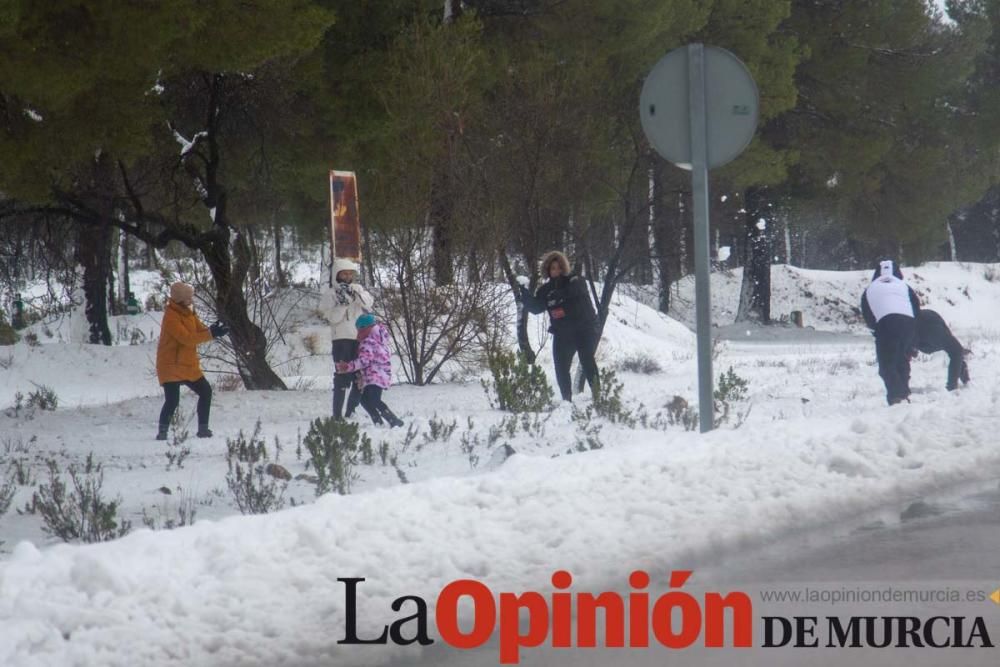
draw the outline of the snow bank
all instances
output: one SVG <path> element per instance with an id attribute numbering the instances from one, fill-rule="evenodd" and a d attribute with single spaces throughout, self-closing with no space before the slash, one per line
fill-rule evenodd
<path id="1" fill-rule="evenodd" d="M 885 408 L 870 337 L 839 334 L 824 344 L 742 341 L 720 344 L 716 372 L 731 366 L 748 381 L 752 414 L 741 429 L 698 435 L 681 431 L 630 430 L 604 423 L 605 450 L 552 458 L 573 445 L 576 428 L 565 406 L 555 411 L 542 436 L 519 436 L 518 454 L 495 472 L 473 471 L 457 440 L 412 447 L 400 460 L 413 484 L 399 485 L 392 467 L 366 466 L 355 496 L 333 497 L 268 516 L 224 518 L 169 532 L 139 532 L 103 545 L 37 547 L 22 542 L 0 567 L 0 665 L 12 667 L 118 665 L 371 665 L 390 659 L 388 649 L 337 645 L 344 632 L 344 589 L 337 577 L 366 577 L 358 601 L 362 635 L 397 618 L 388 605 L 400 595 L 420 595 L 431 602 L 445 583 L 463 577 L 480 579 L 497 591 L 546 590 L 553 569 L 571 570 L 577 591 L 621 587 L 631 569 L 642 567 L 660 576 L 675 568 L 699 569 L 700 555 L 764 543 L 794 528 L 839 521 L 952 484 L 994 479 L 1000 474 L 1000 451 L 993 445 L 1000 390 L 988 381 L 1000 368 L 994 318 L 1000 304 L 1000 285 L 987 265 L 939 265 L 903 270 L 927 303 L 973 340 L 972 386 L 954 395 L 944 392 L 944 355 L 914 364 L 914 404 Z M 152 373 L 154 344 L 105 347 L 74 344 L 20 345 L 0 351 L 8 367 L 0 371 L 0 408 L 37 383 L 50 385 L 60 397 L 60 409 L 25 421 L 0 416 L 0 436 L 38 437 L 32 455 L 66 451 L 71 460 L 92 451 L 109 465 L 107 491 L 124 495 L 132 514 L 162 486 L 204 491 L 223 483 L 225 464 L 221 442 L 261 417 L 268 438 L 278 434 L 287 445 L 314 418 L 329 411 L 329 394 L 324 390 L 289 392 L 218 392 L 212 409 L 216 440 L 194 442 L 190 468 L 164 472 L 162 449 L 150 440 L 160 394 Z M 616 299 L 600 353 L 602 364 L 643 353 L 659 361 L 663 370 L 649 374 L 621 373 L 630 407 L 641 399 L 653 413 L 674 394 L 694 398 L 694 338 L 688 328 L 623 295 Z M 774 267 L 775 314 L 803 309 L 808 326 L 847 333 L 858 328 L 853 309 L 869 272 L 837 273 Z M 408 423 L 425 426 L 430 418 L 476 420 L 475 434 L 483 436 L 503 415 L 490 410 L 478 384 L 392 388 L 386 400 Z M 740 275 L 714 275 L 717 314 L 735 305 Z M 11 514 L 3 518 L 8 549 L 22 525 L 40 535 L 37 518 Z M 329 358 L 320 353 L 301 372 L 328 381 Z M 328 327 L 313 324 L 295 335 L 318 334 L 316 350 L 327 350 Z M 397 430 L 370 432 L 396 449 L 405 435 Z M 219 503 L 198 517 L 236 511 Z M 544 329 L 544 318 L 533 318 L 532 330 Z M 305 463 L 281 460 L 297 473 Z"/>
<path id="2" fill-rule="evenodd" d="M 771 269 L 772 289 L 771 313 L 774 319 L 787 318 L 792 310 L 803 311 L 805 326 L 827 331 L 860 331 L 865 329 L 860 313 L 860 297 L 871 278 L 872 270 L 839 272 L 802 269 L 788 265 L 773 265 Z M 915 267 L 902 267 L 904 277 L 918 293 L 924 306 L 939 312 L 954 330 L 982 329 L 995 331 L 1000 329 L 995 314 L 1000 312 L 1000 264 L 934 262 Z M 713 322 L 719 325 L 731 324 L 737 311 L 743 269 L 712 274 Z M 694 277 L 688 275 L 675 286 L 674 301 L 677 307 L 672 314 L 693 327 Z M 651 296 L 647 295 L 645 300 L 649 304 Z"/>
<path id="3" fill-rule="evenodd" d="M 77 407 L 83 405 L 100 405 L 140 396 L 161 395 L 155 373 L 155 345 L 118 346 L 112 347 L 75 343 L 30 346 L 21 342 L 7 348 L 0 348 L 0 356 L 8 367 L 0 372 L 0 409 L 13 405 L 17 393 L 27 396 L 42 386 L 52 388 L 56 393 L 61 408 Z"/>
<path id="4" fill-rule="evenodd" d="M 363 635 L 399 617 L 388 606 L 397 596 L 420 595 L 431 602 L 444 584 L 459 578 L 475 578 L 500 591 L 547 590 L 548 577 L 558 567 L 571 570 L 577 591 L 622 585 L 630 569 L 641 567 L 660 574 L 681 566 L 698 570 L 698 553 L 764 542 L 793 527 L 849 517 L 880 504 L 943 485 L 994 478 L 1000 471 L 1000 453 L 993 443 L 1000 392 L 951 394 L 935 405 L 904 405 L 838 420 L 799 419 L 773 423 L 770 428 L 721 430 L 705 436 L 683 433 L 639 435 L 616 449 L 557 458 L 516 456 L 497 472 L 462 478 L 445 478 L 345 497 L 327 496 L 311 505 L 266 516 L 232 518 L 168 532 L 141 532 L 112 543 L 82 547 L 58 546 L 42 551 L 24 542 L 0 568 L 0 665 L 371 665 L 389 659 L 389 650 L 370 646 L 342 646 L 345 610 L 342 577 L 366 577 L 359 591 L 359 626 Z"/>

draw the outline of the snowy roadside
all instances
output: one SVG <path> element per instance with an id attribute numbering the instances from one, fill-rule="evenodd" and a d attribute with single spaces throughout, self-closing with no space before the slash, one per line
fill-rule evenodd
<path id="1" fill-rule="evenodd" d="M 320 498 L 315 504 L 260 517 L 233 516 L 222 489 L 226 470 L 223 442 L 261 418 L 268 439 L 280 436 L 292 474 L 305 471 L 288 453 L 310 420 L 329 411 L 328 326 L 309 321 L 287 339 L 285 380 L 305 385 L 295 392 L 217 392 L 213 412 L 214 440 L 194 442 L 187 468 L 164 471 L 164 450 L 150 439 L 161 396 L 151 373 L 155 342 L 104 348 L 44 338 L 42 346 L 15 345 L 1 357 L 0 407 L 38 384 L 50 386 L 60 395 L 59 410 L 14 418 L 0 412 L 0 443 L 31 444 L 31 458 L 78 462 L 90 451 L 107 466 L 106 492 L 123 497 L 122 512 L 138 526 L 140 509 L 163 500 L 162 487 L 199 504 L 194 527 L 158 532 L 141 531 L 102 545 L 34 547 L 48 541 L 37 516 L 6 514 L 0 537 L 13 552 L 0 566 L 0 665 L 370 665 L 392 658 L 385 649 L 337 645 L 344 634 L 344 577 L 366 577 L 359 591 L 359 630 L 363 636 L 409 612 L 391 612 L 392 599 L 417 594 L 432 602 L 444 584 L 464 576 L 479 579 L 496 591 L 548 590 L 553 569 L 571 570 L 576 590 L 620 589 L 632 568 L 646 568 L 657 578 L 678 567 L 698 570 L 705 554 L 723 555 L 803 528 L 858 521 L 865 512 L 959 485 L 998 478 L 1000 454 L 995 445 L 1000 339 L 993 319 L 1000 301 L 1000 283 L 984 278 L 990 266 L 941 264 L 918 268 L 917 288 L 926 275 L 925 304 L 944 314 L 964 344 L 973 349 L 971 387 L 954 395 L 944 392 L 944 356 L 920 357 L 913 367 L 913 404 L 886 409 L 869 336 L 858 331 L 851 299 L 868 272 L 835 273 L 776 267 L 776 313 L 798 307 L 818 329 L 721 330 L 714 374 L 731 369 L 750 382 L 743 427 L 699 436 L 677 426 L 656 430 L 600 422 L 604 449 L 566 456 L 581 428 L 565 406 L 508 439 L 519 453 L 495 472 L 486 472 L 491 455 L 509 436 L 491 437 L 508 416 L 490 408 L 478 382 L 392 388 L 387 400 L 416 432 L 370 430 L 371 437 L 397 455 L 410 483 L 401 485 L 392 466 L 364 466 L 352 496 Z M 693 334 L 682 325 L 621 294 L 615 301 L 598 362 L 619 370 L 629 408 L 642 402 L 652 417 L 674 396 L 694 399 Z M 717 302 L 725 310 L 738 292 L 738 273 L 714 275 Z M 456 421 L 455 435 L 431 441 L 432 424 Z M 288 487 L 298 500 L 312 499 L 312 485 L 301 480 Z M 627 372 L 622 363 L 653 363 L 653 371 Z M 14 507 L 24 506 L 33 487 L 19 487 Z M 474 462 L 461 437 L 477 441 Z M 551 355 L 546 349 L 540 364 L 551 375 Z"/>
<path id="2" fill-rule="evenodd" d="M 646 434 L 607 450 L 555 459 L 518 455 L 496 472 L 457 478 L 448 477 L 345 497 L 325 496 L 312 505 L 265 516 L 227 519 L 159 533 L 143 531 L 114 542 L 84 547 L 57 546 L 41 551 L 24 542 L 0 568 L 0 663 L 7 665 L 371 665 L 391 658 L 388 649 L 337 645 L 345 625 L 344 588 L 337 577 L 366 577 L 359 591 L 359 628 L 363 635 L 396 618 L 389 605 L 400 595 L 419 595 L 431 601 L 446 582 L 461 578 L 479 579 L 496 591 L 546 590 L 552 570 L 569 569 L 577 591 L 620 585 L 630 570 L 641 567 L 661 577 L 670 569 L 698 567 L 698 553 L 732 550 L 766 541 L 797 526 L 842 520 L 889 502 L 953 484 L 987 480 L 1000 475 L 1000 451 L 993 445 L 1000 392 L 985 390 L 944 396 L 936 403 L 905 405 L 842 418 L 777 420 L 768 428 L 721 430 L 702 437 L 691 433 Z"/>

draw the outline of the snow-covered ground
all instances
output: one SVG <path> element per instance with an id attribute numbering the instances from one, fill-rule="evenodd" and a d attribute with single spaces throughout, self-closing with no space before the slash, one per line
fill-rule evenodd
<path id="1" fill-rule="evenodd" d="M 620 371 L 627 406 L 648 416 L 644 427 L 583 420 L 566 405 L 523 425 L 492 409 L 479 383 L 393 387 L 385 399 L 412 429 L 373 429 L 360 417 L 377 450 L 383 443 L 397 465 L 362 465 L 352 495 L 315 497 L 309 480 L 292 481 L 285 496 L 305 505 L 264 516 L 238 517 L 226 488 L 225 442 L 260 419 L 264 439 L 282 444 L 279 461 L 294 475 L 308 472 L 295 447 L 312 419 L 329 414 L 329 336 L 322 322 L 306 317 L 277 352 L 280 372 L 300 389 L 288 392 L 215 391 L 213 439 L 185 441 L 191 452 L 181 468 L 167 468 L 166 447 L 152 439 L 161 398 L 153 372 L 154 340 L 102 348 L 39 335 L 42 345 L 0 348 L 0 408 L 44 384 L 60 399 L 58 410 L 0 414 L 0 472 L 17 458 L 30 464 L 35 484 L 47 481 L 43 460 L 80 463 L 90 451 L 105 465 L 104 494 L 122 496 L 121 514 L 140 527 L 142 514 L 175 517 L 179 505 L 196 508 L 196 525 L 169 531 L 137 530 L 119 541 L 93 546 L 54 545 L 36 515 L 11 512 L 0 518 L 0 539 L 8 553 L 0 566 L 0 665 L 374 665 L 420 649 L 337 645 L 344 628 L 344 589 L 337 577 L 365 577 L 358 604 L 362 634 L 393 620 L 391 600 L 407 594 L 433 600 L 444 583 L 461 578 L 479 579 L 496 591 L 549 590 L 548 578 L 556 568 L 572 571 L 577 591 L 617 586 L 637 567 L 660 573 L 683 567 L 698 570 L 699 556 L 765 543 L 799 526 L 840 523 L 882 505 L 1000 476 L 1000 454 L 993 441 L 1000 392 L 993 381 L 1000 369 L 1000 266 L 932 264 L 904 271 L 927 305 L 941 313 L 972 354 L 972 385 L 954 394 L 944 391 L 946 360 L 943 353 L 914 362 L 912 404 L 886 408 L 872 344 L 853 310 L 870 273 L 810 271 L 774 266 L 774 317 L 801 309 L 808 329 L 721 327 L 714 360 L 715 376 L 729 368 L 748 381 L 748 397 L 733 406 L 734 417 L 712 434 L 700 435 L 665 423 L 666 405 L 675 395 L 696 402 L 694 339 L 687 327 L 624 295 L 616 299 L 598 361 L 619 368 L 640 356 L 660 369 L 648 374 Z M 712 276 L 716 322 L 729 324 L 739 289 L 739 272 Z M 116 328 L 158 329 L 156 313 L 116 322 Z M 693 289 L 682 281 L 675 298 L 682 320 Z M 432 424 L 457 424 L 449 437 L 431 437 Z M 575 452 L 599 428 L 600 450 Z M 499 466 L 496 453 L 506 442 L 518 453 Z M 19 488 L 13 505 L 23 508 L 33 488 Z M 182 393 L 182 408 L 190 421 L 194 396 Z"/>
<path id="2" fill-rule="evenodd" d="M 802 311 L 804 326 L 821 331 L 866 333 L 860 312 L 860 295 L 872 278 L 872 270 L 842 272 L 802 269 L 788 265 L 774 265 L 771 272 L 772 290 L 772 319 L 787 321 L 791 311 Z M 931 262 L 915 268 L 903 267 L 904 276 L 920 297 L 923 305 L 939 312 L 955 330 L 1000 331 L 1000 323 L 996 318 L 997 296 L 1000 292 L 1000 264 Z M 713 323 L 724 326 L 733 321 L 737 310 L 742 269 L 712 274 Z M 693 326 L 694 276 L 687 276 L 674 286 L 672 294 L 680 319 Z M 656 301 L 647 289 L 635 290 L 644 302 L 655 305 Z"/>

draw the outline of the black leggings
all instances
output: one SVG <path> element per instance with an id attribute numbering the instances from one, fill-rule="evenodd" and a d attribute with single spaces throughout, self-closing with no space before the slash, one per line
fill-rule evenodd
<path id="1" fill-rule="evenodd" d="M 595 328 L 591 325 L 585 325 L 578 328 L 554 333 L 553 338 L 553 353 L 556 376 L 562 399 L 567 401 L 572 400 L 572 384 L 570 370 L 573 356 L 578 353 L 581 366 L 592 391 L 594 390 L 598 379 L 598 370 L 595 359 L 595 355 L 597 344 L 597 336 Z"/>
<path id="2" fill-rule="evenodd" d="M 960 342 L 955 338 L 941 316 L 933 310 L 920 310 L 916 320 L 917 338 L 916 346 L 922 353 L 929 354 L 943 350 L 949 355 L 949 364 L 946 388 L 950 390 L 955 389 L 959 380 L 968 381 L 967 377 L 968 373 L 964 359 L 964 349 Z"/>
<path id="3" fill-rule="evenodd" d="M 383 389 L 376 385 L 370 384 L 365 386 L 362 392 L 360 401 L 362 406 L 368 413 L 375 424 L 383 424 L 383 418 L 391 424 L 398 422 L 398 418 L 394 414 L 382 400 L 382 395 Z"/>
<path id="4" fill-rule="evenodd" d="M 910 351 L 914 346 L 916 338 L 915 318 L 899 314 L 890 314 L 879 320 L 876 330 L 876 349 L 879 371 L 886 388 L 887 402 L 892 405 L 908 398 L 910 394 L 909 382 L 910 378 Z"/>
<path id="5" fill-rule="evenodd" d="M 159 424 L 161 430 L 166 430 L 179 404 L 180 388 L 183 384 L 194 391 L 198 396 L 197 411 L 199 427 L 208 427 L 212 396 L 212 389 L 208 381 L 203 376 L 194 382 L 189 381 L 169 382 L 163 384 L 165 399 L 160 415 Z"/>
<path id="6" fill-rule="evenodd" d="M 360 394 L 356 384 L 357 373 L 337 373 L 334 367 L 332 410 L 335 419 L 341 419 L 345 400 L 349 388 L 350 394 L 347 400 L 347 416 L 350 416 L 360 400 Z M 358 342 L 353 339 L 337 339 L 332 342 L 332 354 L 334 365 L 338 362 L 344 361 L 346 362 L 353 361 L 357 355 Z"/>

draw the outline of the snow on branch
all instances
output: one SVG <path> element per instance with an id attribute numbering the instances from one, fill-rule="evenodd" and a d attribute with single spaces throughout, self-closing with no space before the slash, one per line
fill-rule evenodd
<path id="1" fill-rule="evenodd" d="M 190 153 L 201 139 L 207 138 L 208 134 L 207 131 L 201 131 L 194 135 L 191 140 L 187 140 L 178 130 L 171 125 L 170 127 L 176 140 L 181 147 L 180 155 L 183 157 Z"/>

